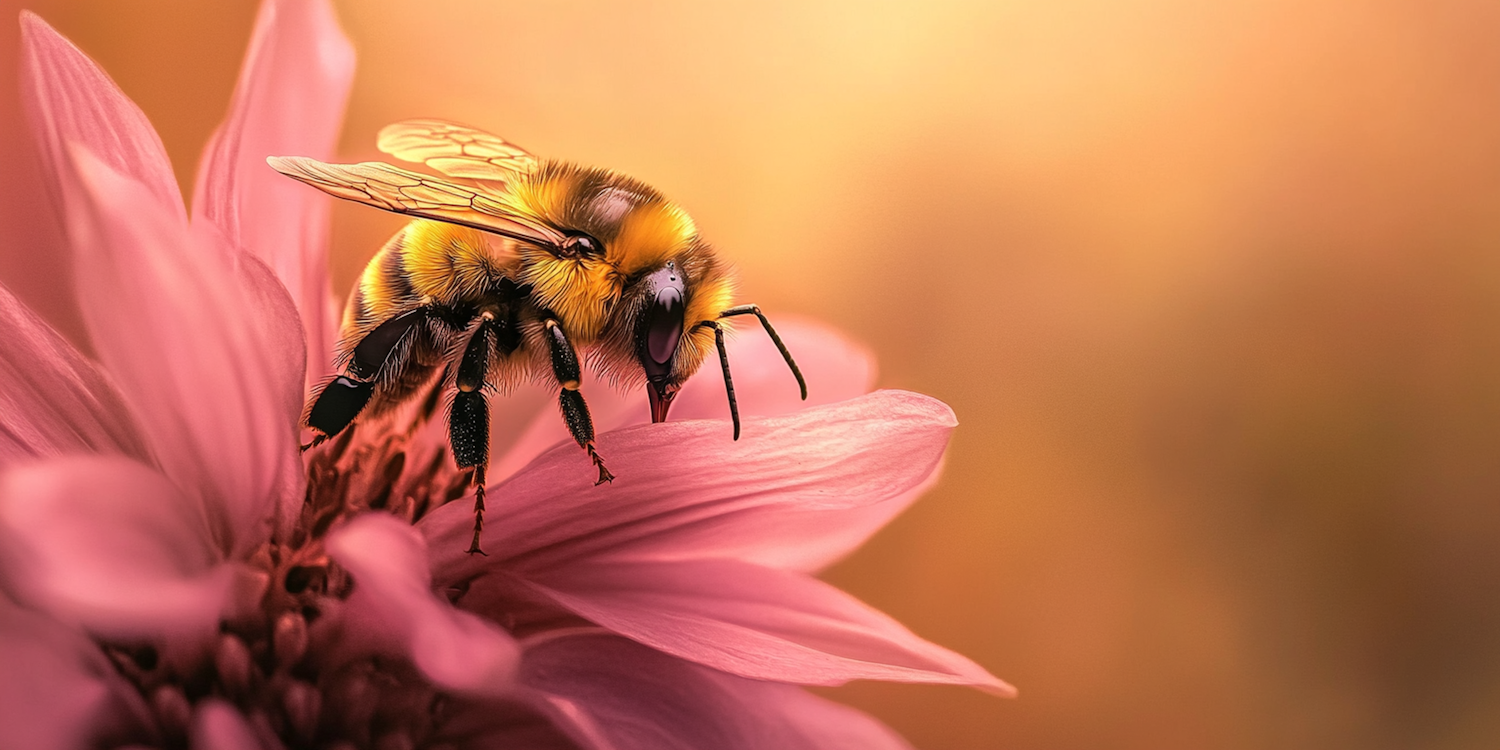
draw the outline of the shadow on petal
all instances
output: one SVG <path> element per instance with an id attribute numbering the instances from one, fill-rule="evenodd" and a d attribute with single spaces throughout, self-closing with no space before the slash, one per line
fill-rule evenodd
<path id="1" fill-rule="evenodd" d="M 860 712 L 812 695 L 792 686 L 739 678 L 677 659 L 618 637 L 599 634 L 578 634 L 528 642 L 521 672 L 522 683 L 547 695 L 568 701 L 616 750 L 766 750 L 909 750 L 910 746 L 893 731 Z"/>
<path id="2" fill-rule="evenodd" d="M 580 616 L 610 630 L 673 655 L 744 677 L 812 685 L 838 685 L 856 679 L 966 685 L 1009 697 L 1016 691 L 965 657 L 921 639 L 894 620 L 829 585 L 800 573 L 780 571 L 732 560 L 695 560 L 664 562 L 599 561 L 536 574 L 532 580 L 538 589 Z"/>

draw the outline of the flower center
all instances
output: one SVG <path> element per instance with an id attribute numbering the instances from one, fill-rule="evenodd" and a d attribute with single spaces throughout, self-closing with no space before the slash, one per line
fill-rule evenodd
<path id="1" fill-rule="evenodd" d="M 265 586 L 244 594 L 244 602 L 222 620 L 217 638 L 209 643 L 147 645 L 103 644 L 119 673 L 141 693 L 150 719 L 138 733 L 128 731 L 122 742 L 186 748 L 195 707 L 209 699 L 236 706 L 265 746 L 320 746 L 338 742 L 358 748 L 411 748 L 429 745 L 442 725 L 447 699 L 402 658 L 351 654 L 341 610 L 354 585 L 348 575 L 327 557 L 323 537 L 343 518 L 369 509 L 384 510 L 414 523 L 433 508 L 467 493 L 469 474 L 455 470 L 444 440 L 413 439 L 425 422 L 417 418 L 406 429 L 353 428 L 307 455 L 307 489 L 301 517 L 289 539 L 269 541 L 252 555 L 248 566 L 264 575 Z"/>

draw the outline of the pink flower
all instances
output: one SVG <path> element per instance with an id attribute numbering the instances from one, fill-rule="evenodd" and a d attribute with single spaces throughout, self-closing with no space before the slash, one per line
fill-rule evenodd
<path id="1" fill-rule="evenodd" d="M 263 167 L 268 153 L 329 156 L 352 74 L 352 54 L 323 0 L 274 0 L 263 5 L 228 119 L 208 147 L 189 216 L 155 131 L 100 70 L 35 16 L 23 15 L 23 94 L 73 255 L 78 299 L 98 361 L 88 359 L 0 289 L 0 664 L 0 745 L 62 747 L 120 744 L 210 747 L 374 745 L 631 748 L 904 747 L 902 740 L 870 718 L 796 688 L 865 679 L 966 684 L 1005 694 L 1011 689 L 969 660 L 932 644 L 810 575 L 855 548 L 934 480 L 954 417 L 939 401 L 903 392 L 866 393 L 873 372 L 865 353 L 813 324 L 784 326 L 814 388 L 811 408 L 802 409 L 768 341 L 738 341 L 733 354 L 747 437 L 731 442 L 716 381 L 699 377 L 678 395 L 672 424 L 648 425 L 644 400 L 591 392 L 601 443 L 620 479 L 595 489 L 586 456 L 565 445 L 561 421 L 546 413 L 494 467 L 486 557 L 464 555 L 471 515 L 442 436 L 415 408 L 388 423 L 364 424 L 299 459 L 297 422 L 308 384 L 322 378 L 333 335 L 325 266 L 326 200 Z"/>

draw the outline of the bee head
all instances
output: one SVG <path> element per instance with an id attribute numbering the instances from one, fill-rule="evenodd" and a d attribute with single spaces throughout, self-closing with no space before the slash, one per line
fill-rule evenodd
<path id="1" fill-rule="evenodd" d="M 654 421 L 663 421 L 679 388 L 715 349 L 713 331 L 694 327 L 732 305 L 731 271 L 699 237 L 696 226 L 685 210 L 646 185 L 618 173 L 549 162 L 534 176 L 516 186 L 516 201 L 569 238 L 565 243 L 528 266 L 526 280 L 539 304 L 561 315 L 570 335 L 589 349 L 595 371 L 618 386 L 635 388 L 645 380 Z"/>
<path id="2" fill-rule="evenodd" d="M 668 261 L 665 265 L 644 277 L 638 293 L 644 304 L 637 321 L 635 333 L 635 353 L 646 375 L 653 422 L 663 422 L 680 385 L 674 377 L 674 366 L 684 327 L 687 289 L 684 275 L 673 261 Z"/>

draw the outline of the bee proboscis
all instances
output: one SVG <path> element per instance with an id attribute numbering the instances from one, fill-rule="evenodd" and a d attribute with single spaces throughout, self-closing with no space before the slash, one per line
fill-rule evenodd
<path id="1" fill-rule="evenodd" d="M 320 387 L 307 406 L 304 423 L 318 434 L 308 448 L 338 434 L 362 414 L 377 416 L 406 401 L 436 377 L 453 393 L 448 410 L 449 443 L 457 466 L 473 470 L 476 518 L 469 553 L 480 552 L 489 439 L 488 392 L 504 392 L 528 378 L 555 385 L 566 428 L 598 469 L 596 485 L 614 480 L 596 449 L 593 422 L 581 391 L 584 363 L 620 388 L 645 383 L 653 422 L 664 422 L 678 389 L 716 348 L 722 368 L 736 440 L 740 422 L 720 320 L 754 314 L 779 348 L 806 399 L 806 384 L 787 348 L 756 305 L 732 305 L 732 273 L 701 238 L 689 215 L 649 186 L 615 172 L 540 159 L 492 134 L 440 120 L 409 120 L 385 127 L 377 139 L 380 151 L 441 173 L 436 177 L 383 163 L 329 164 L 303 157 L 270 157 L 267 162 L 278 171 L 335 196 L 413 217 L 369 262 L 346 303 L 337 360 L 341 373 Z"/>

